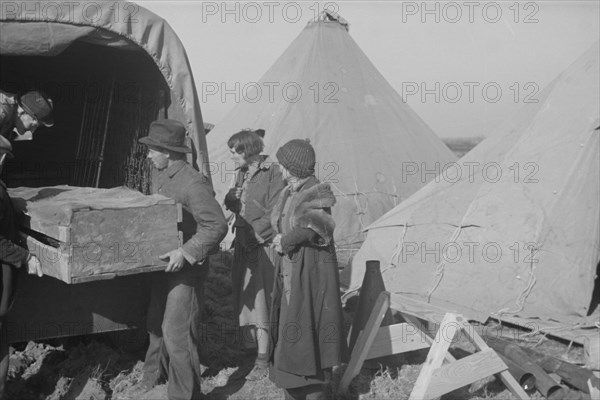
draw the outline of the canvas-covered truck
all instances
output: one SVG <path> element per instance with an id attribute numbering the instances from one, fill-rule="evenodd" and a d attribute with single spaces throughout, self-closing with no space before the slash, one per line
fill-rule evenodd
<path id="1" fill-rule="evenodd" d="M 34 89 L 46 92 L 54 101 L 54 127 L 37 130 L 32 141 L 13 142 L 14 159 L 7 164 L 2 177 L 14 196 L 32 207 L 44 199 L 51 205 L 73 192 L 80 201 L 92 203 L 87 209 L 78 202 L 69 220 L 49 217 L 44 206 L 28 213 L 25 234 L 29 245 L 39 252 L 46 275 L 41 278 L 21 274 L 15 304 L 4 327 L 11 342 L 112 331 L 143 326 L 147 301 L 149 275 L 164 267 L 146 239 L 168 244 L 156 238 L 143 238 L 159 226 L 169 226 L 168 240 L 176 230 L 178 214 L 166 198 L 148 201 L 152 171 L 145 159 L 146 151 L 137 139 L 146 135 L 151 121 L 163 118 L 177 119 L 186 125 L 190 148 L 194 149 L 189 160 L 197 169 L 207 172 L 208 161 L 203 123 L 191 68 L 182 44 L 166 21 L 136 4 L 122 1 L 90 2 L 31 1 L 17 2 L 2 1 L 0 8 L 0 90 L 13 93 Z M 110 204 L 98 208 L 93 203 L 99 200 L 94 188 L 108 189 Z M 121 208 L 122 214 L 112 212 L 121 204 L 119 196 L 132 197 L 129 209 Z M 154 213 L 156 225 L 141 227 L 144 213 Z M 139 200 L 134 191 L 146 200 Z"/>

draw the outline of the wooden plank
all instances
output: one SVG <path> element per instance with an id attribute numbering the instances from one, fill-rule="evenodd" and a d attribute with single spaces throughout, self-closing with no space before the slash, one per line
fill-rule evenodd
<path id="1" fill-rule="evenodd" d="M 441 323 L 446 315 L 447 311 L 441 308 L 428 304 L 397 294 L 392 293 L 391 296 L 390 303 L 392 308 L 401 312 L 401 313 L 411 315 L 432 322 Z"/>
<path id="2" fill-rule="evenodd" d="M 27 244 L 28 249 L 40 259 L 42 270 L 45 275 L 58 279 L 66 283 L 82 283 L 97 280 L 111 279 L 118 276 L 161 270 L 165 269 L 166 263 L 158 258 L 158 256 L 178 247 L 178 234 L 174 239 L 167 236 L 161 241 L 141 240 L 137 242 L 110 242 L 106 243 L 100 242 L 61 244 L 58 248 L 47 245 L 28 235 L 22 234 Z"/>
<path id="3" fill-rule="evenodd" d="M 57 240 L 64 243 L 70 243 L 71 240 L 70 235 L 71 232 L 70 227 L 66 226 L 59 226 L 57 227 L 58 231 L 58 235 Z"/>
<path id="4" fill-rule="evenodd" d="M 154 215 L 152 207 L 158 205 L 176 207 L 174 200 L 160 195 L 152 195 L 148 196 L 136 191 L 123 187 L 108 189 L 86 188 L 62 185 L 52 187 L 8 189 L 16 210 L 27 214 L 19 223 L 25 223 L 24 227 L 61 241 L 68 242 L 64 229 L 73 226 L 73 216 L 79 213 L 85 214 L 86 210 L 92 210 L 100 212 L 111 210 L 115 211 L 135 209 L 148 213 L 150 221 Z M 69 237 L 75 242 L 83 242 L 75 237 Z M 96 229 L 101 230 L 103 226 L 99 225 Z M 120 222 L 128 222 L 125 218 Z"/>
<path id="5" fill-rule="evenodd" d="M 426 393 L 425 398 L 436 398 L 457 389 L 507 369 L 506 365 L 493 350 L 489 349 L 474 354 L 451 363 L 438 369 L 433 372 L 430 384 Z"/>
<path id="6" fill-rule="evenodd" d="M 114 279 L 114 278 L 142 273 L 146 273 L 160 271 L 165 271 L 167 264 L 163 265 L 155 265 L 145 266 L 137 268 L 110 273 L 99 274 L 90 276 L 78 277 L 71 278 L 71 283 L 76 284 L 85 283 L 95 281 Z"/>
<path id="7" fill-rule="evenodd" d="M 103 242 L 93 242 L 81 245 L 77 244 L 72 245 L 74 256 L 73 255 L 72 276 L 73 279 L 82 277 L 99 276 L 105 274 L 112 274 L 119 275 L 132 270 L 142 272 L 146 266 L 164 266 L 165 262 L 159 259 L 158 256 L 178 247 L 178 241 L 165 241 L 161 243 L 150 241 L 126 242 L 124 244 L 117 242 L 101 243 Z"/>
<path id="8" fill-rule="evenodd" d="M 508 389 L 518 398 L 524 400 L 529 399 L 529 395 L 525 391 L 512 375 L 506 370 L 500 373 L 500 377 L 503 382 Z M 461 323 L 464 331 L 465 331 L 472 342 L 478 349 L 484 351 L 490 349 L 486 342 L 482 339 L 472 326 L 462 317 L 459 322 Z"/>
<path id="9" fill-rule="evenodd" d="M 410 396 L 409 400 L 432 399 L 437 398 L 451 391 L 496 373 L 500 373 L 501 379 L 516 397 L 525 400 L 529 398 L 523 389 L 507 370 L 507 366 L 495 352 L 491 349 L 462 315 L 447 313 L 441 324 L 431 348 Z M 460 360 L 454 361 L 442 368 L 443 361 L 448 352 L 449 347 L 457 331 L 461 331 L 465 333 L 480 352 Z"/>
<path id="10" fill-rule="evenodd" d="M 117 210 L 92 210 L 74 213 L 72 221 L 71 236 L 74 241 L 70 244 L 73 251 L 71 278 L 81 282 L 90 280 L 80 278 L 96 276 L 100 279 L 106 274 L 120 275 L 128 271 L 142 272 L 144 266 L 162 266 L 166 264 L 157 257 L 162 254 L 179 247 L 179 233 L 177 229 L 177 209 L 175 205 L 166 205 L 160 204 L 141 209 L 137 208 Z"/>
<path id="11" fill-rule="evenodd" d="M 409 351 L 418 350 L 429 347 L 429 343 L 423 338 L 423 336 L 415 326 L 407 323 L 403 323 L 380 327 L 365 359 L 371 359 L 393 354 L 403 353 Z"/>
<path id="12" fill-rule="evenodd" d="M 177 210 L 177 222 L 180 223 L 183 221 L 183 211 L 181 202 L 176 204 Z"/>
<path id="13" fill-rule="evenodd" d="M 379 296 L 373 308 L 372 313 L 367 322 L 364 329 L 359 335 L 351 355 L 350 361 L 340 382 L 340 388 L 342 392 L 347 390 L 352 380 L 359 372 L 365 360 L 369 350 L 378 332 L 382 321 L 389 307 L 390 301 L 390 296 L 389 292 L 384 291 Z"/>
<path id="14" fill-rule="evenodd" d="M 458 316 L 457 321 L 465 332 L 473 344 L 480 350 L 486 350 L 491 348 L 487 344 L 479 335 L 475 330 L 473 326 L 462 316 Z"/>
<path id="15" fill-rule="evenodd" d="M 448 312 L 443 319 L 427 357 L 410 395 L 409 400 L 423 400 L 431 383 L 435 370 L 441 367 L 446 354 L 455 335 L 458 330 L 458 324 L 456 320 L 456 315 Z"/>
<path id="16" fill-rule="evenodd" d="M 529 395 L 525 391 L 512 375 L 508 371 L 504 371 L 500 373 L 500 377 L 503 382 L 508 389 L 519 399 L 526 400 L 530 399 Z"/>
<path id="17" fill-rule="evenodd" d="M 154 205 L 149 207 L 114 210 L 110 209 L 96 210 L 91 210 L 83 212 L 74 212 L 71 221 L 71 236 L 72 242 L 82 245 L 96 243 L 107 247 L 114 243 L 118 243 L 123 246 L 128 243 L 137 243 L 142 241 L 157 242 L 176 238 L 177 232 L 177 209 L 175 205 Z"/>
<path id="18" fill-rule="evenodd" d="M 30 236 L 24 234 L 28 249 L 39 258 L 44 275 L 58 279 L 66 283 L 83 283 L 98 280 L 111 279 L 115 277 L 139 273 L 151 272 L 165 269 L 167 263 L 158 259 L 158 255 L 177 247 L 165 248 L 171 243 L 165 242 L 161 247 L 149 242 L 141 242 L 135 246 L 120 248 L 117 244 L 111 248 L 103 248 L 98 244 L 94 243 L 81 246 L 77 244 L 69 245 L 62 245 L 58 248 L 44 244 Z M 117 256 L 121 257 L 120 261 Z"/>
<path id="19" fill-rule="evenodd" d="M 38 257 L 44 275 L 58 279 L 66 283 L 71 283 L 71 279 L 72 271 L 71 267 L 72 263 L 72 253 L 67 249 L 57 248 L 44 244 L 32 237 L 21 233 L 21 235 L 24 239 L 27 247 L 29 251 Z"/>
<path id="20" fill-rule="evenodd" d="M 430 346 L 433 342 L 434 338 L 429 335 L 427 327 L 416 317 L 408 314 L 404 314 L 400 313 L 406 320 L 410 322 L 419 329 L 422 333 L 425 339 Z M 452 362 L 456 360 L 454 356 L 448 351 L 445 356 L 446 361 Z"/>
<path id="21" fill-rule="evenodd" d="M 450 312 L 459 315 L 465 315 L 470 319 L 483 322 L 487 320 L 489 316 L 488 314 L 469 307 L 441 301 L 438 299 L 432 299 L 433 303 L 428 302 L 426 298 L 422 297 L 411 297 L 397 293 L 391 293 L 391 307 L 403 312 L 423 319 L 432 322 L 439 324 L 442 320 L 447 312 Z"/>
<path id="22" fill-rule="evenodd" d="M 593 400 L 600 400 L 600 387 L 594 384 L 590 378 L 587 383 L 589 388 L 590 398 Z M 600 371 L 595 371 L 594 374 L 597 378 L 600 378 Z"/>

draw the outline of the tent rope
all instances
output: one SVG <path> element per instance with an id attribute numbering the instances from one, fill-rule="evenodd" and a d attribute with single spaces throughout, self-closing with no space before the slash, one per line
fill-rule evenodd
<path id="1" fill-rule="evenodd" d="M 525 301 L 530 294 L 537 281 L 536 277 L 534 273 L 536 268 L 536 264 L 534 258 L 534 254 L 537 249 L 533 246 L 531 246 L 530 251 L 530 260 L 528 273 L 529 275 L 529 280 L 527 285 L 523 291 L 519 295 L 516 301 L 517 308 L 511 311 L 508 307 L 501 309 L 495 313 L 499 316 L 506 314 L 514 314 L 519 312 L 523 310 Z"/>
<path id="2" fill-rule="evenodd" d="M 536 343 L 533 347 L 535 347 L 539 345 L 546 339 L 548 334 L 549 334 L 548 332 L 544 332 L 541 337 Z"/>
<path id="3" fill-rule="evenodd" d="M 357 211 L 358 220 L 360 224 L 360 228 L 362 232 L 365 229 L 363 217 L 365 215 L 366 211 L 368 208 L 368 199 L 367 195 L 361 192 L 360 191 L 355 177 L 354 181 L 356 194 L 353 197 L 356 205 Z M 362 195 L 365 197 L 365 205 L 364 209 L 361 209 L 359 197 L 357 196 Z"/>
<path id="4" fill-rule="evenodd" d="M 359 291 L 361 287 L 360 286 L 358 287 L 352 288 L 347 290 L 347 291 L 342 294 L 341 299 L 342 304 L 344 304 L 346 303 L 348 298 L 352 296 L 351 295 Z"/>
<path id="5" fill-rule="evenodd" d="M 427 298 L 427 302 L 430 303 L 431 297 L 433 293 L 438 287 L 443 277 L 445 270 L 445 261 L 442 261 L 437 265 L 435 273 L 435 279 L 432 287 L 428 290 L 426 294 Z M 452 236 L 447 243 L 455 243 L 462 230 L 462 226 L 458 226 L 455 230 Z"/>
<path id="6" fill-rule="evenodd" d="M 392 274 L 390 278 L 393 282 L 396 278 L 396 274 L 400 271 L 397 269 L 401 254 L 403 253 L 405 238 L 407 234 L 408 224 L 407 222 L 404 226 L 403 233 L 393 253 L 387 266 L 381 271 L 382 275 L 386 272 L 391 269 L 395 269 Z"/>
<path id="7" fill-rule="evenodd" d="M 583 323 L 575 323 L 570 325 L 565 326 L 551 327 L 542 327 L 530 332 L 523 334 L 523 338 L 536 335 L 538 334 L 542 334 L 541 338 L 532 347 L 536 347 L 542 343 L 546 339 L 548 335 L 556 334 L 562 331 L 572 331 L 583 327 Z M 567 356 L 569 352 L 571 347 L 575 341 L 577 337 L 574 337 L 570 342 L 566 350 L 564 355 Z"/>
<path id="8" fill-rule="evenodd" d="M 395 180 L 395 177 L 392 177 L 392 179 L 393 193 L 395 193 L 395 194 L 391 194 L 394 200 L 394 208 L 399 204 L 400 196 L 397 194 L 398 192 Z"/>
<path id="9" fill-rule="evenodd" d="M 407 222 L 404 226 L 403 233 L 395 248 L 388 265 L 382 272 L 382 273 L 386 271 L 391 268 L 397 268 L 400 258 L 404 248 L 405 238 L 407 234 L 408 224 Z"/>
<path id="10" fill-rule="evenodd" d="M 572 346 L 575 341 L 573 340 L 572 339 L 566 349 L 564 354 L 563 357 L 564 358 L 568 360 L 569 351 L 571 350 Z"/>
<path id="11" fill-rule="evenodd" d="M 364 192 L 359 189 L 356 178 L 354 182 L 355 186 L 355 191 L 352 193 L 346 193 L 341 190 L 334 182 L 329 181 L 325 182 L 331 185 L 331 186 L 339 193 L 335 195 L 340 195 L 348 197 L 352 197 L 354 201 L 356 209 L 356 214 L 358 217 L 358 221 L 360 225 L 359 233 L 366 229 L 364 221 L 364 215 L 366 215 L 369 207 L 369 199 L 368 194 L 372 193 L 383 194 L 391 197 L 394 199 L 394 203 L 398 203 L 397 202 L 398 195 L 379 191 L 372 191 Z M 363 207 L 361 206 L 359 196 L 363 196 L 365 200 L 365 206 Z"/>

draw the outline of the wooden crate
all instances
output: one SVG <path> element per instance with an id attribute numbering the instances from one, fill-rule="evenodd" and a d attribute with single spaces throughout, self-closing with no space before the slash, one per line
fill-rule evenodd
<path id="1" fill-rule="evenodd" d="M 166 264 L 157 257 L 180 246 L 179 234 L 177 226 L 181 213 L 175 201 L 160 195 L 147 196 L 133 190 L 123 187 L 107 189 L 84 188 L 65 186 L 40 188 L 18 188 L 8 190 L 16 209 L 22 213 L 20 220 L 21 228 L 28 247 L 40 259 L 44 273 L 68 283 L 77 283 L 110 278 L 116 276 L 164 269 Z"/>

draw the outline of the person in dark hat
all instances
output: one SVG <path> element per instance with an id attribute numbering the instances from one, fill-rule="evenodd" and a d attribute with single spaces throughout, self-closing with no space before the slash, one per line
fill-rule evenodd
<path id="1" fill-rule="evenodd" d="M 53 126 L 54 122 L 52 117 L 53 109 L 53 103 L 51 99 L 41 91 L 29 91 L 20 96 L 15 95 L 7 92 L 0 91 L 0 135 L 12 141 L 19 140 L 31 140 L 33 134 L 40 125 L 48 127 Z"/>
<path id="2" fill-rule="evenodd" d="M 331 368 L 346 360 L 347 350 L 340 294 L 338 267 L 333 239 L 335 224 L 331 215 L 331 207 L 337 202 L 329 184 L 319 182 L 315 175 L 316 154 L 309 141 L 296 139 L 288 142 L 278 149 L 276 156 L 282 169 L 282 174 L 288 185 L 282 192 L 271 214 L 272 227 L 277 234 L 273 240 L 276 248 L 282 255 L 281 262 L 276 268 L 271 311 L 271 326 L 270 379 L 279 387 L 284 389 L 286 399 L 326 399 L 325 388 L 331 378 Z"/>
<path id="3" fill-rule="evenodd" d="M 200 387 L 199 335 L 200 319 L 204 295 L 204 282 L 209 266 L 208 254 L 216 250 L 227 231 L 227 224 L 220 206 L 215 199 L 213 189 L 207 178 L 187 164 L 186 155 L 192 151 L 185 143 L 186 131 L 182 122 L 167 119 L 151 122 L 148 136 L 141 138 L 139 142 L 148 146 L 148 156 L 155 168 L 152 181 L 152 193 L 168 196 L 183 206 L 183 219 L 179 227 L 183 234 L 183 245 L 159 257 L 168 263 L 164 274 L 158 274 L 153 281 L 147 320 L 150 342 L 146 355 L 142 385 L 147 390 L 168 378 L 168 398 L 173 400 L 196 399 L 201 396 Z"/>
<path id="4" fill-rule="evenodd" d="M 8 342 L 4 332 L 5 319 L 12 305 L 14 298 L 17 275 L 17 269 L 27 264 L 29 274 L 43 275 L 39 259 L 22 246 L 18 232 L 15 212 L 4 182 L 0 180 L 0 262 L 1 266 L 0 281 L 0 399 L 3 398 L 9 363 Z M 6 159 L 13 158 L 12 147 L 9 141 L 0 134 L 0 174 Z"/>

